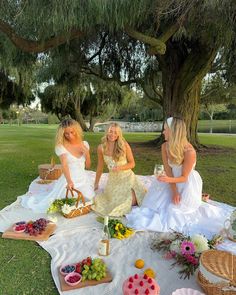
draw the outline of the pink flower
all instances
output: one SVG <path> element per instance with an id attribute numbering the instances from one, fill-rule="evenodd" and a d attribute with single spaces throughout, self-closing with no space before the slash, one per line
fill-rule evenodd
<path id="1" fill-rule="evenodd" d="M 194 265 L 198 265 L 198 259 L 195 257 L 191 255 L 187 254 L 186 253 L 185 257 L 187 261 Z"/>
<path id="2" fill-rule="evenodd" d="M 174 258 L 176 256 L 176 252 L 174 251 L 169 251 L 164 255 L 164 259 L 168 259 L 166 260 Z"/>
<path id="3" fill-rule="evenodd" d="M 192 255 L 193 254 L 195 253 L 195 245 L 190 241 L 186 240 L 182 242 L 181 245 L 181 252 L 183 255 L 188 254 Z"/>

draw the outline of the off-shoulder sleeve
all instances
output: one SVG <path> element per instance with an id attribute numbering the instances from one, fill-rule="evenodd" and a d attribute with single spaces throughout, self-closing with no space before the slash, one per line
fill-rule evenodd
<path id="1" fill-rule="evenodd" d="M 85 146 L 89 151 L 90 148 L 89 143 L 87 141 L 83 141 L 83 142 Z"/>
<path id="2" fill-rule="evenodd" d="M 66 149 L 61 145 L 59 145 L 55 147 L 55 152 L 57 156 L 61 156 L 61 155 L 66 153 Z"/>

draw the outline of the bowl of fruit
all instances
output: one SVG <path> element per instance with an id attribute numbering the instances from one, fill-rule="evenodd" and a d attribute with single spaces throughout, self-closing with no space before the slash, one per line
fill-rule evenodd
<path id="1" fill-rule="evenodd" d="M 21 233 L 25 231 L 26 227 L 26 223 L 25 221 L 21 221 L 16 223 L 13 225 L 13 230 L 17 233 Z"/>
<path id="2" fill-rule="evenodd" d="M 66 264 L 68 265 L 61 266 L 60 269 L 60 273 L 64 276 L 68 275 L 70 273 L 75 272 L 76 266 L 73 264 Z"/>
<path id="3" fill-rule="evenodd" d="M 82 278 L 82 277 L 79 273 L 75 272 L 71 272 L 67 274 L 64 279 L 65 279 L 66 284 L 70 285 L 71 286 L 75 286 L 81 282 Z"/>

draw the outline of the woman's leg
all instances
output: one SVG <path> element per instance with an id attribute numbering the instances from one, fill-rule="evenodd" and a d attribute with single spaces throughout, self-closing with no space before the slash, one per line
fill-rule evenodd
<path id="1" fill-rule="evenodd" d="M 137 204 L 137 200 L 135 192 L 132 188 L 131 190 L 132 196 L 132 206 L 136 206 Z"/>

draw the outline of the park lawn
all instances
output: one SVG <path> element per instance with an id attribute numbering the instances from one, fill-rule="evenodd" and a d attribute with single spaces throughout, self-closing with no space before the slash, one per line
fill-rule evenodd
<path id="1" fill-rule="evenodd" d="M 56 126 L 39 125 L 27 126 L 12 126 L 0 125 L 0 161 L 1 165 L 0 174 L 0 209 L 10 204 L 15 201 L 16 197 L 26 192 L 29 184 L 38 175 L 37 166 L 40 164 L 49 162 L 50 158 L 54 153 L 54 139 Z M 46 295 L 51 295 L 58 294 L 52 279 L 50 269 L 50 255 L 45 251 L 35 242 L 5 239 L 0 239 L 0 263 L 1 267 L 0 274 L 0 294 L 5 295 L 27 294 Z M 198 160 L 196 169 L 200 172 L 204 183 L 204 191 L 210 193 L 213 199 L 227 203 L 236 206 L 236 136 L 218 135 L 205 135 L 200 135 L 200 142 L 209 146 L 216 146 L 221 147 L 221 150 L 211 153 L 205 151 L 198 154 Z M 161 162 L 160 150 L 156 149 L 144 143 L 155 138 L 158 135 L 154 133 L 128 133 L 124 136 L 130 143 L 133 149 L 136 162 L 136 166 L 134 170 L 137 174 L 148 175 L 153 173 L 154 164 Z M 85 138 L 91 146 L 92 170 L 96 169 L 96 148 L 100 141 L 102 134 L 96 133 L 86 133 Z"/>

